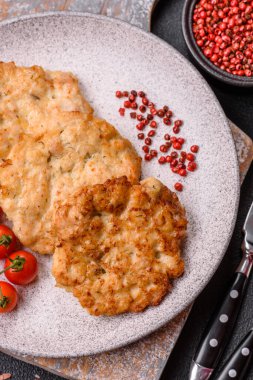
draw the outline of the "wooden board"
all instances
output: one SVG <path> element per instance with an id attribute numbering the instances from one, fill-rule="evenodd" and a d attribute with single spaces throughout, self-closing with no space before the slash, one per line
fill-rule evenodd
<path id="1" fill-rule="evenodd" d="M 35 365 L 40 366 L 52 372 L 69 379 L 88 380 L 123 380 L 127 379 L 142 380 L 154 380 L 159 379 L 160 375 L 177 340 L 189 313 L 190 307 L 165 326 L 148 337 L 128 346 L 115 351 L 91 356 L 75 358 L 64 358 L 50 359 L 41 357 L 21 356 L 11 352 L 2 351 L 17 358 Z M 151 14 L 157 0 L 41 0 L 20 1 L 10 0 L 0 0 L 0 19 L 38 12 L 57 10 L 86 11 L 120 18 L 146 30 L 150 30 Z M 251 139 L 230 121 L 230 126 L 235 140 L 240 168 L 241 180 L 242 182 L 251 163 L 253 155 L 253 145 Z"/>

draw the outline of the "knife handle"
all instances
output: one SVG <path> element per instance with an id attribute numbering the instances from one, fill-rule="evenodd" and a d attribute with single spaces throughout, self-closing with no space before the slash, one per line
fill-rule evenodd
<path id="1" fill-rule="evenodd" d="M 206 368 L 213 369 L 215 368 L 226 345 L 227 344 L 236 321 L 240 308 L 245 291 L 248 278 L 245 274 L 235 272 L 232 284 L 222 304 L 215 314 L 208 326 L 197 351 L 194 358 L 194 362 L 199 365 Z"/>
<path id="2" fill-rule="evenodd" d="M 253 355 L 253 329 L 249 332 L 238 346 L 235 351 L 228 360 L 224 366 L 221 373 L 215 380 L 230 380 L 235 377 L 237 380 L 242 380 L 244 377 L 252 361 Z"/>

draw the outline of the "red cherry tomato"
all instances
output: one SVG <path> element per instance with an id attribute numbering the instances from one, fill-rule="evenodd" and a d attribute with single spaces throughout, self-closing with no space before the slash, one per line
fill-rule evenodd
<path id="1" fill-rule="evenodd" d="M 18 297 L 16 289 L 10 284 L 6 282 L 2 281 L 0 281 L 0 313 L 6 313 L 12 311 L 15 307 L 17 303 L 18 299 Z"/>
<path id="2" fill-rule="evenodd" d="M 15 250 L 16 246 L 17 240 L 15 235 L 11 229 L 4 225 L 0 225 L 0 259 L 6 258 L 7 256 Z"/>
<path id="3" fill-rule="evenodd" d="M 28 284 L 34 280 L 37 275 L 38 271 L 38 267 L 37 260 L 34 255 L 26 251 L 20 250 L 9 255 L 9 256 L 6 260 L 5 264 L 4 269 L 0 274 L 4 272 L 7 279 L 11 282 L 18 285 L 24 285 Z"/>

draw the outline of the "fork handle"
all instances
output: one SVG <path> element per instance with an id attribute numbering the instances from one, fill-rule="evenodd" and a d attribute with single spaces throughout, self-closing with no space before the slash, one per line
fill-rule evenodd
<path id="1" fill-rule="evenodd" d="M 238 380 L 243 380 L 244 377 L 252 361 L 253 355 L 253 330 L 252 328 L 237 347 L 235 351 L 228 360 L 224 366 L 220 374 L 215 380 L 230 380 L 234 378 Z"/>
<path id="2" fill-rule="evenodd" d="M 248 276 L 243 273 L 235 273 L 231 286 L 228 291 L 222 304 L 216 312 L 203 337 L 196 354 L 195 355 L 194 362 L 198 365 L 210 369 L 215 369 L 216 366 L 230 337 L 236 321 L 242 302 L 248 280 Z"/>

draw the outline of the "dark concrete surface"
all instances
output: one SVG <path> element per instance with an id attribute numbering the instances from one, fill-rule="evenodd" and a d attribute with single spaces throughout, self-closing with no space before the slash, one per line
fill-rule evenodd
<path id="1" fill-rule="evenodd" d="M 172 354 L 162 375 L 161 380 L 187 380 L 191 360 L 201 335 L 216 304 L 221 298 L 229 281 L 230 276 L 240 260 L 241 229 L 248 209 L 253 198 L 253 167 L 245 179 L 242 189 L 238 217 L 234 233 L 227 253 L 220 267 L 212 280 L 196 301 L 186 324 Z M 210 77 L 204 74 L 206 79 L 213 89 L 228 117 L 253 139 L 253 89 L 244 89 L 234 88 L 217 82 Z M 181 28 L 181 17 L 184 0 L 160 0 L 153 17 L 153 27 L 152 32 L 175 47 L 188 59 L 192 60 L 183 39 Z M 12 380 L 35 380 L 35 374 L 39 375 L 41 380 L 57 380 L 61 378 L 43 370 L 21 362 L 6 355 L 0 353 L 0 371 L 13 373 Z M 253 278 L 250 282 L 247 294 L 234 334 L 225 354 L 224 359 L 230 354 L 242 337 L 253 324 Z M 247 376 L 248 380 L 253 380 L 253 367 Z"/>

